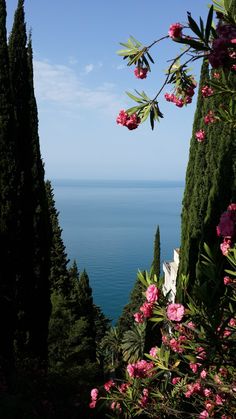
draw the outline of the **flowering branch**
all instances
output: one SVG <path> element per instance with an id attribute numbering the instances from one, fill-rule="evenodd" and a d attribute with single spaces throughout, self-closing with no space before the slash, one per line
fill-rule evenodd
<path id="1" fill-rule="evenodd" d="M 145 79 L 151 70 L 151 65 L 154 61 L 149 52 L 152 47 L 162 40 L 169 38 L 178 43 L 184 44 L 187 48 L 173 60 L 167 71 L 166 77 L 161 87 L 156 94 L 153 99 L 148 98 L 145 92 L 140 93 L 136 91 L 138 96 L 127 93 L 130 98 L 140 104 L 126 110 L 122 110 L 117 118 L 117 123 L 131 129 L 136 128 L 150 116 L 150 120 L 151 128 L 154 129 L 154 122 L 163 117 L 158 104 L 157 99 L 167 84 L 174 84 L 174 92 L 170 94 L 166 92 L 165 97 L 167 101 L 172 102 L 178 107 L 182 107 L 192 102 L 192 98 L 196 84 L 194 78 L 188 72 L 187 64 L 195 61 L 203 57 L 208 59 L 213 69 L 226 69 L 228 73 L 234 74 L 236 70 L 236 16 L 234 8 L 230 0 L 213 1 L 216 6 L 210 7 L 205 27 L 201 17 L 199 26 L 188 11 L 187 15 L 188 19 L 188 26 L 184 26 L 179 23 L 172 24 L 169 29 L 168 34 L 155 41 L 146 47 L 134 38 L 130 37 L 126 43 L 120 43 L 127 48 L 118 52 L 123 58 L 128 60 L 127 66 L 136 65 L 134 72 L 135 76 L 140 79 Z M 228 81 L 230 77 L 223 76 L 221 81 L 210 81 L 214 87 L 214 94 L 224 94 L 229 93 L 232 97 L 232 107 L 233 112 L 229 113 L 223 109 L 219 110 L 216 120 L 208 119 L 208 123 L 213 122 L 218 119 L 230 123 L 234 128 L 235 124 L 234 102 L 236 95 L 235 89 L 233 85 L 229 86 Z M 212 25 L 214 7 L 221 19 L 216 29 Z M 183 64 L 176 65 L 184 55 L 191 53 L 191 57 Z M 187 28 L 193 32 L 193 37 L 183 35 L 182 31 Z"/>

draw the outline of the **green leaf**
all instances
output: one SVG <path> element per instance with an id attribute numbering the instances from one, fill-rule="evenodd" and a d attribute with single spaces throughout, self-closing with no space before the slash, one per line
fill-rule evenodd
<path id="1" fill-rule="evenodd" d="M 143 116 L 142 114 L 141 120 L 142 124 L 148 117 L 150 112 L 150 105 L 147 105 L 144 109 Z"/>
<path id="2" fill-rule="evenodd" d="M 135 49 L 129 49 L 125 50 L 121 50 L 117 51 L 117 54 L 121 56 L 132 56 L 136 54 L 137 52 L 137 50 Z"/>
<path id="3" fill-rule="evenodd" d="M 211 30 L 212 25 L 213 13 L 213 4 L 210 8 L 207 19 L 206 27 L 205 32 L 205 38 L 207 43 L 208 43 Z"/>
<path id="4" fill-rule="evenodd" d="M 188 11 L 187 15 L 188 13 L 188 17 L 189 25 L 190 29 L 201 39 L 203 38 L 203 34 L 200 29 L 199 27 L 193 18 L 192 18 L 190 13 Z"/>
<path id="5" fill-rule="evenodd" d="M 154 64 L 154 61 L 150 54 L 148 52 L 146 53 L 150 61 Z"/>
<path id="6" fill-rule="evenodd" d="M 126 92 L 126 93 L 130 98 L 139 103 L 144 103 L 142 99 L 141 98 L 134 95 L 128 92 Z"/>
<path id="7" fill-rule="evenodd" d="M 179 38 L 175 38 L 174 41 L 178 43 L 185 44 L 189 45 L 190 46 L 195 50 L 202 51 L 200 50 L 204 50 L 208 51 L 208 47 L 205 47 L 203 43 L 194 40 L 183 38 L 185 39 Z"/>
<path id="8" fill-rule="evenodd" d="M 200 25 L 202 36 L 203 39 L 204 37 L 204 32 L 205 28 L 204 30 L 204 24 L 202 19 L 200 16 Z"/>

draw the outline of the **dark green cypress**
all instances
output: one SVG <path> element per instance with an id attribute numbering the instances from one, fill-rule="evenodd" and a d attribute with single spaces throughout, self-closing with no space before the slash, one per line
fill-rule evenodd
<path id="1" fill-rule="evenodd" d="M 47 359 L 47 346 L 48 324 L 50 312 L 49 278 L 50 266 L 50 241 L 51 237 L 48 207 L 44 179 L 44 169 L 41 157 L 38 132 L 38 121 L 37 106 L 34 93 L 33 72 L 33 62 L 31 38 L 27 46 L 27 39 L 23 0 L 19 0 L 9 41 L 9 56 L 11 80 L 13 94 L 17 128 L 18 153 L 20 176 L 19 194 L 18 225 L 17 235 L 18 239 L 18 276 L 17 299 L 19 303 L 18 309 L 19 315 L 18 333 L 21 350 L 24 345 L 24 335 L 27 336 L 27 348 L 32 356 L 43 360 Z"/>
<path id="2" fill-rule="evenodd" d="M 190 146 L 189 159 L 187 168 L 181 218 L 182 218 L 181 231 L 181 245 L 180 258 L 179 275 L 184 274 L 189 274 L 191 281 L 195 282 L 195 269 L 198 256 L 199 242 L 201 235 L 201 219 L 205 216 L 202 207 L 203 194 L 205 182 L 204 178 L 206 167 L 206 155 L 205 144 L 199 144 L 195 137 L 195 132 L 204 127 L 203 126 L 202 118 L 206 112 L 206 102 L 202 96 L 201 91 L 202 87 L 207 84 L 208 76 L 208 64 L 205 60 L 202 65 L 196 111 L 195 112 L 192 137 Z M 206 199 L 204 195 L 204 200 Z"/>
<path id="3" fill-rule="evenodd" d="M 158 279 L 160 276 L 160 255 L 161 251 L 160 242 L 160 231 L 159 226 L 158 224 L 155 236 L 154 247 L 154 252 L 152 265 L 151 269 L 151 273 L 152 277 L 155 275 L 156 275 Z"/>
<path id="4" fill-rule="evenodd" d="M 50 181 L 48 179 L 45 184 L 46 188 L 48 203 L 51 225 L 52 232 L 51 253 L 51 261 L 50 282 L 50 286 L 52 291 L 57 291 L 65 297 L 69 296 L 71 287 L 70 286 L 69 276 L 67 268 L 68 261 L 65 246 L 63 242 L 62 235 L 62 229 L 59 223 L 59 213 L 56 209 L 54 195 L 52 186 Z"/>
<path id="5" fill-rule="evenodd" d="M 235 133 L 229 124 L 218 121 L 208 126 L 204 125 L 203 119 L 209 110 L 216 112 L 220 106 L 229 107 L 229 97 L 226 95 L 215 95 L 207 99 L 202 98 L 201 89 L 204 85 L 209 84 L 210 77 L 207 62 L 204 62 L 202 67 L 197 106 L 193 127 L 193 136 L 191 142 L 189 160 L 186 176 L 186 183 L 183 202 L 182 215 L 181 248 L 180 254 L 179 279 L 181 274 L 189 274 L 189 289 L 191 290 L 196 281 L 203 281 L 200 261 L 204 252 L 203 246 L 205 242 L 213 249 L 218 265 L 218 270 L 219 278 L 223 271 L 223 259 L 219 247 L 219 240 L 216 235 L 216 225 L 218 224 L 221 213 L 225 210 L 230 202 L 235 201 L 236 193 L 235 183 L 236 179 L 235 161 L 236 159 L 236 140 Z M 206 130 L 206 139 L 204 143 L 197 143 L 195 136 L 195 132 L 200 129 Z M 181 299 L 181 291 L 178 285 L 177 295 Z"/>
<path id="6" fill-rule="evenodd" d="M 15 236 L 16 226 L 17 186 L 16 179 L 18 179 L 16 157 L 16 141 L 15 124 L 9 75 L 9 67 L 6 32 L 6 5 L 5 0 L 0 0 L 0 252 L 1 256 L 0 271 L 0 361 L 1 367 L 5 370 L 11 369 L 13 362 L 13 338 L 15 326 L 15 284 L 16 280 L 15 269 L 16 245 Z"/>

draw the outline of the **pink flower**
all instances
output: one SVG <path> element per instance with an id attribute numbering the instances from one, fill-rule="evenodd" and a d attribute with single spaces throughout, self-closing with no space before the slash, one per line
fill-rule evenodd
<path id="1" fill-rule="evenodd" d="M 220 244 L 220 248 L 221 250 L 223 255 L 226 256 L 227 256 L 228 252 L 231 247 L 231 242 L 227 240 L 227 242 L 224 238 L 224 242 Z"/>
<path id="2" fill-rule="evenodd" d="M 145 294 L 146 296 L 147 301 L 150 303 L 154 303 L 158 300 L 159 296 L 159 291 L 155 284 L 151 284 L 153 285 L 149 285 L 147 289 Z"/>
<path id="3" fill-rule="evenodd" d="M 119 114 L 116 120 L 117 124 L 124 126 L 125 126 L 128 119 L 128 115 L 125 110 L 121 110 L 119 113 Z"/>
<path id="4" fill-rule="evenodd" d="M 199 419 L 202 419 L 210 417 L 209 416 L 208 412 L 206 411 L 208 410 L 205 410 L 201 412 L 199 416 Z"/>
<path id="5" fill-rule="evenodd" d="M 187 327 L 191 329 L 195 329 L 196 327 L 196 325 L 191 321 L 187 323 Z"/>
<path id="6" fill-rule="evenodd" d="M 204 396 L 208 397 L 212 394 L 212 390 L 207 388 L 206 387 L 203 391 Z"/>
<path id="7" fill-rule="evenodd" d="M 191 370 L 195 373 L 197 372 L 199 365 L 199 363 L 191 363 L 191 361 L 189 365 Z"/>
<path id="8" fill-rule="evenodd" d="M 169 29 L 168 34 L 172 39 L 176 38 L 180 38 L 182 35 L 182 31 L 183 25 L 182 25 L 179 23 L 174 23 L 176 24 L 172 24 Z"/>
<path id="9" fill-rule="evenodd" d="M 143 313 L 138 312 L 133 315 L 136 322 L 138 323 L 142 323 L 144 322 L 144 318 Z"/>
<path id="10" fill-rule="evenodd" d="M 167 346 L 169 344 L 169 340 L 167 336 L 166 335 L 162 335 L 162 343 Z"/>
<path id="11" fill-rule="evenodd" d="M 113 380 L 110 380 L 104 384 L 104 388 L 108 393 L 110 391 L 111 387 L 113 387 L 115 384 Z"/>
<path id="12" fill-rule="evenodd" d="M 147 397 L 149 394 L 149 390 L 146 388 L 144 388 L 143 391 L 143 395 Z"/>
<path id="13" fill-rule="evenodd" d="M 141 360 L 136 363 L 127 365 L 127 371 L 130 377 L 133 378 L 142 378 L 147 377 L 152 375 L 152 371 L 151 370 L 153 369 L 154 365 L 152 362 L 148 362 L 145 360 Z"/>
<path id="14" fill-rule="evenodd" d="M 121 393 L 125 393 L 130 385 L 129 383 L 122 383 L 118 388 L 118 389 L 120 392 Z"/>
<path id="15" fill-rule="evenodd" d="M 198 142 L 203 142 L 205 139 L 206 135 L 204 130 L 202 129 L 201 129 L 195 133 L 195 136 Z"/>
<path id="16" fill-rule="evenodd" d="M 180 98 L 175 101 L 176 106 L 181 108 L 182 106 L 183 108 L 184 102 L 182 98 Z"/>
<path id="17" fill-rule="evenodd" d="M 210 87 L 207 85 L 205 85 L 201 90 L 202 96 L 205 98 L 212 96 L 212 95 L 214 92 L 214 90 Z"/>
<path id="18" fill-rule="evenodd" d="M 210 110 L 204 118 L 205 125 L 206 124 L 210 124 L 215 122 L 216 120 L 216 119 L 213 112 Z"/>
<path id="19" fill-rule="evenodd" d="M 236 64 L 234 64 L 231 66 L 231 70 L 236 71 Z"/>
<path id="20" fill-rule="evenodd" d="M 157 353 L 157 347 L 152 347 L 149 352 L 149 353 L 152 357 L 156 357 Z"/>
<path id="21" fill-rule="evenodd" d="M 220 79 L 220 73 L 216 72 L 213 73 L 213 78 L 218 79 Z"/>
<path id="22" fill-rule="evenodd" d="M 136 77 L 136 78 L 141 79 L 143 79 L 147 77 L 148 68 L 139 67 L 139 66 L 135 68 L 134 73 Z"/>
<path id="23" fill-rule="evenodd" d="M 175 339 L 176 338 L 172 338 L 171 340 L 170 338 L 169 344 L 170 348 L 175 352 L 177 353 L 181 353 L 185 350 L 184 349 L 181 345 L 181 342 L 180 341 Z"/>
<path id="24" fill-rule="evenodd" d="M 176 385 L 179 381 L 180 383 L 181 378 L 179 377 L 174 377 L 171 382 L 172 382 L 173 385 Z"/>
<path id="25" fill-rule="evenodd" d="M 132 114 L 128 119 L 125 126 L 130 130 L 136 129 L 140 123 L 141 121 L 139 117 L 135 114 Z"/>
<path id="26" fill-rule="evenodd" d="M 89 405 L 90 408 L 95 408 L 96 406 L 97 401 L 96 400 L 92 400 Z"/>
<path id="27" fill-rule="evenodd" d="M 206 352 L 203 347 L 200 346 L 196 348 L 197 354 L 196 358 L 203 360 L 206 359 Z"/>
<path id="28" fill-rule="evenodd" d="M 228 206 L 227 210 L 230 211 L 236 211 L 236 203 L 232 203 Z"/>
<path id="29" fill-rule="evenodd" d="M 167 316 L 169 320 L 176 321 L 181 321 L 184 315 L 185 311 L 184 306 L 181 304 L 171 303 L 173 304 L 169 304 L 167 308 Z"/>
<path id="30" fill-rule="evenodd" d="M 217 227 L 219 232 L 221 236 L 226 237 L 231 237 L 234 235 L 235 231 L 235 220 L 236 222 L 235 211 L 233 210 L 226 210 L 228 211 L 223 212 L 220 218 L 220 221 Z"/>
<path id="31" fill-rule="evenodd" d="M 236 319 L 235 318 L 231 318 L 229 322 L 229 326 L 234 327 L 236 326 Z"/>
<path id="32" fill-rule="evenodd" d="M 140 311 L 142 311 L 144 317 L 147 318 L 151 317 L 153 312 L 153 305 L 152 303 L 144 302 L 144 304 L 140 307 Z"/>
<path id="33" fill-rule="evenodd" d="M 97 400 L 99 392 L 97 388 L 93 388 L 95 389 L 92 389 L 90 395 L 91 393 L 91 398 L 93 401 Z"/>
<path id="34" fill-rule="evenodd" d="M 227 285 L 233 283 L 233 281 L 230 277 L 226 276 L 225 278 L 224 276 L 224 285 Z"/>
<path id="35" fill-rule="evenodd" d="M 216 405 L 223 405 L 223 403 L 225 400 L 218 394 L 216 394 L 215 401 Z"/>
<path id="36" fill-rule="evenodd" d="M 207 371 L 204 369 L 203 369 L 200 374 L 200 377 L 203 379 L 205 379 L 207 375 Z"/>
<path id="37" fill-rule="evenodd" d="M 130 130 L 136 129 L 140 123 L 141 121 L 139 117 L 135 113 L 129 116 L 125 111 L 126 110 L 121 110 L 116 120 L 117 124 L 120 125 L 125 126 Z"/>

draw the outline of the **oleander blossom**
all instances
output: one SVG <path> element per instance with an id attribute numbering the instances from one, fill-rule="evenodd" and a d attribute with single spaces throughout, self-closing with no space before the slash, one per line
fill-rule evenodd
<path id="1" fill-rule="evenodd" d="M 169 320 L 176 321 L 181 321 L 185 313 L 185 309 L 183 305 L 181 304 L 175 303 L 171 303 L 173 304 L 169 304 L 167 308 L 167 316 Z"/>
<path id="2" fill-rule="evenodd" d="M 210 63 L 213 68 L 218 68 L 222 66 L 226 67 L 230 67 L 235 64 L 235 47 L 236 29 L 235 25 L 229 24 L 220 24 L 216 27 L 216 33 L 218 37 L 213 40 L 212 45 L 212 49 L 208 57 Z"/>
<path id="3" fill-rule="evenodd" d="M 153 313 L 153 304 L 148 302 L 144 302 L 144 304 L 140 307 L 140 311 L 142 312 L 144 317 L 147 318 L 151 317 Z"/>
<path id="4" fill-rule="evenodd" d="M 202 96 L 205 98 L 207 98 L 213 95 L 214 91 L 212 88 L 207 85 L 205 85 L 201 90 Z"/>
<path id="5" fill-rule="evenodd" d="M 214 114 L 213 111 L 209 110 L 210 111 L 206 114 L 208 115 L 205 115 L 204 120 L 205 124 L 208 124 L 206 125 L 216 122 L 217 119 Z"/>
<path id="6" fill-rule="evenodd" d="M 147 76 L 148 68 L 144 67 L 139 67 L 139 66 L 135 68 L 134 73 L 136 77 L 136 78 L 141 79 L 145 79 Z"/>
<path id="7" fill-rule="evenodd" d="M 206 136 L 205 131 L 202 129 L 201 129 L 195 133 L 195 136 L 198 142 L 203 142 L 205 140 Z"/>
<path id="8" fill-rule="evenodd" d="M 219 224 L 217 226 L 217 232 L 218 236 L 226 237 L 230 238 L 234 236 L 236 232 L 236 204 L 234 203 L 233 203 L 228 206 L 227 211 L 223 212 L 223 214 L 221 215 Z"/>
<path id="9" fill-rule="evenodd" d="M 133 315 L 136 322 L 139 323 L 143 323 L 144 321 L 144 317 L 143 313 L 138 312 Z"/>
<path id="10" fill-rule="evenodd" d="M 153 285 L 149 285 L 147 289 L 145 294 L 146 296 L 147 301 L 150 303 L 154 303 L 158 300 L 159 296 L 159 289 L 155 286 L 157 285 L 151 284 Z"/>
<path id="11" fill-rule="evenodd" d="M 128 364 L 127 367 L 127 371 L 130 377 L 133 378 L 143 378 L 147 377 L 152 376 L 152 370 L 154 366 L 154 364 L 145 360 L 141 360 L 137 362 L 132 364 Z"/>
<path id="12" fill-rule="evenodd" d="M 182 31 L 183 25 L 179 23 L 176 23 L 172 24 L 169 28 L 168 35 L 173 39 L 177 38 L 181 38 L 182 36 Z"/>
<path id="13" fill-rule="evenodd" d="M 140 123 L 141 121 L 137 114 L 135 113 L 131 115 L 127 115 L 129 114 L 124 110 L 121 110 L 119 113 L 118 117 L 116 119 L 117 124 L 120 125 L 125 126 L 130 130 L 136 129 Z"/>
<path id="14" fill-rule="evenodd" d="M 154 359 L 156 357 L 158 349 L 156 348 L 158 347 L 152 347 L 149 352 L 149 353 Z"/>
<path id="15" fill-rule="evenodd" d="M 104 384 L 104 389 L 108 392 L 110 392 L 110 390 L 115 384 L 113 380 L 110 380 Z"/>

